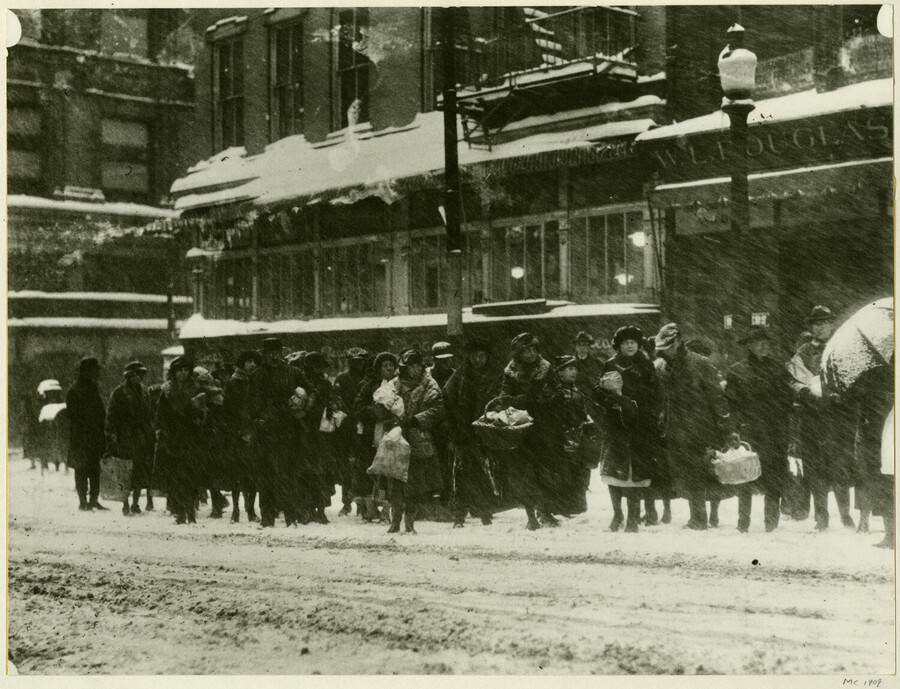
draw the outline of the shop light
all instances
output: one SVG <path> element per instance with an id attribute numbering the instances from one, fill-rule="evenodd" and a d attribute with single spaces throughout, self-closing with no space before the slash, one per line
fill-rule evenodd
<path id="1" fill-rule="evenodd" d="M 511 278 L 518 280 L 523 278 L 525 274 L 525 269 L 520 266 L 516 266 L 511 269 Z"/>
<path id="2" fill-rule="evenodd" d="M 629 236 L 634 247 L 639 248 L 643 248 L 646 246 L 647 240 L 646 234 L 642 231 L 636 231 Z"/>
<path id="3" fill-rule="evenodd" d="M 734 101 L 751 99 L 755 84 L 755 74 L 757 66 L 757 58 L 755 54 L 743 47 L 745 29 L 738 24 L 733 24 L 727 32 L 729 42 L 727 47 L 721 52 L 718 63 L 721 86 L 727 101 Z"/>
<path id="4" fill-rule="evenodd" d="M 626 286 L 632 282 L 633 282 L 635 276 L 631 274 L 627 274 L 623 272 L 618 274 L 614 278 L 618 284 L 622 286 Z"/>

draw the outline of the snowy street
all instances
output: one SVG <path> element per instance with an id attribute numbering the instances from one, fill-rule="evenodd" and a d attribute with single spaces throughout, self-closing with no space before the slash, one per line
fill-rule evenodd
<path id="1" fill-rule="evenodd" d="M 526 532 L 522 510 L 502 513 L 490 528 L 470 519 L 464 530 L 432 522 L 417 523 L 418 535 L 389 537 L 384 527 L 337 516 L 338 504 L 327 511 L 332 524 L 262 531 L 258 525 L 211 519 L 203 506 L 196 526 L 177 526 L 162 511 L 126 518 L 113 502 L 108 513 L 78 513 L 72 474 L 32 472 L 18 451 L 11 451 L 9 466 L 9 654 L 20 674 L 506 673 L 549 674 L 585 673 L 878 674 L 894 673 L 894 552 L 870 547 L 882 538 L 881 519 L 873 519 L 873 533 L 863 536 L 839 526 L 824 534 L 812 533 L 813 522 L 784 522 L 775 534 L 762 533 L 762 500 L 755 501 L 750 534 L 736 533 L 736 499 L 722 503 L 722 526 L 705 534 L 682 530 L 688 511 L 683 501 L 673 502 L 674 522 L 631 534 L 607 532 L 611 512 L 605 488 L 594 475 L 588 513 L 565 522 L 560 529 Z"/>

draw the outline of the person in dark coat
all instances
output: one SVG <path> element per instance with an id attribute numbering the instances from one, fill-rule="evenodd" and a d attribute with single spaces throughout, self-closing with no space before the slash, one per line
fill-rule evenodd
<path id="1" fill-rule="evenodd" d="M 371 493 L 371 479 L 366 473 L 367 466 L 360 455 L 360 441 L 363 429 L 355 411 L 355 402 L 365 379 L 370 363 L 370 356 L 365 349 L 354 347 L 346 352 L 348 369 L 335 378 L 333 389 L 339 408 L 348 415 L 336 433 L 335 441 L 338 463 L 342 468 L 342 507 L 338 516 L 350 516 L 353 502 L 357 500 L 357 514 L 362 516 L 366 508 L 364 502 L 359 501 L 359 497 Z"/>
<path id="2" fill-rule="evenodd" d="M 657 462 L 660 452 L 659 429 L 659 417 L 662 406 L 660 382 L 654 365 L 641 349 L 645 341 L 642 331 L 634 326 L 625 326 L 617 329 L 612 341 L 617 354 L 603 365 L 603 375 L 616 371 L 622 378 L 622 396 L 635 403 L 636 418 L 630 418 L 630 408 L 613 419 L 616 432 L 625 433 L 622 429 L 627 427 L 628 447 L 626 456 L 634 455 L 639 463 L 643 474 L 641 481 L 650 479 L 649 489 L 643 492 L 645 503 L 645 524 L 649 526 L 657 524 L 659 519 L 655 504 L 656 497 L 664 500 L 664 524 L 671 519 L 668 495 L 661 489 L 657 491 L 654 486 L 657 482 L 664 485 L 669 483 L 663 462 Z M 617 485 L 624 480 L 620 477 L 607 483 L 615 513 L 609 529 L 616 532 L 625 522 L 625 516 L 622 510 L 623 487 L 633 487 L 627 484 Z M 610 404 L 601 404 L 601 398 L 611 395 L 610 391 L 594 388 L 605 417 L 610 418 Z M 630 491 L 632 499 L 637 495 L 636 491 Z M 616 473 L 604 474 L 612 478 Z"/>
<path id="3" fill-rule="evenodd" d="M 381 352 L 374 359 L 369 374 L 363 382 L 357 395 L 353 406 L 357 421 L 361 428 L 359 447 L 360 460 L 364 471 L 370 467 L 374 459 L 378 443 L 383 435 L 386 423 L 392 425 L 390 412 L 381 405 L 373 401 L 373 396 L 380 386 L 396 377 L 398 366 L 398 358 L 391 352 Z M 366 522 L 380 521 L 387 516 L 381 512 L 388 509 L 386 502 L 381 506 L 376 503 L 375 495 L 384 491 L 386 480 L 379 478 L 372 479 L 366 472 L 368 481 L 355 487 L 356 497 L 364 505 L 363 518 Z"/>
<path id="4" fill-rule="evenodd" d="M 432 434 L 437 454 L 442 470 L 442 487 L 440 491 L 441 501 L 445 505 L 450 503 L 452 495 L 453 458 L 450 449 L 450 432 L 446 422 L 442 422 L 432 430 Z M 433 364 L 427 369 L 427 373 L 437 382 L 439 388 L 443 389 L 455 370 L 455 358 L 450 343 L 442 341 L 433 344 L 431 352 Z"/>
<path id="5" fill-rule="evenodd" d="M 856 416 L 856 427 L 854 456 L 857 484 L 855 491 L 857 507 L 861 512 L 859 533 L 868 533 L 870 515 L 883 517 L 885 537 L 875 546 L 894 549 L 894 495 L 893 474 L 882 474 L 882 446 L 885 424 L 894 407 L 894 370 L 892 357 L 889 364 L 868 370 L 857 379 L 846 394 L 846 402 L 854 408 Z"/>
<path id="6" fill-rule="evenodd" d="M 100 458 L 106 450 L 105 427 L 106 412 L 98 388 L 98 383 L 100 372 L 99 361 L 93 357 L 88 357 L 81 360 L 77 380 L 67 393 L 66 402 L 69 418 L 69 435 L 68 464 L 74 468 L 76 488 L 79 499 L 79 509 L 83 511 L 109 509 L 99 503 Z"/>
<path id="7" fill-rule="evenodd" d="M 594 338 L 584 331 L 579 331 L 572 342 L 574 349 L 578 375 L 575 383 L 579 390 L 590 397 L 590 392 L 596 387 L 603 372 L 604 366 L 603 361 L 591 350 L 595 343 Z M 592 398 L 588 403 L 593 405 Z"/>
<path id="8" fill-rule="evenodd" d="M 710 451 L 723 447 L 731 431 L 728 403 L 719 381 L 718 372 L 708 359 L 687 349 L 681 339 L 677 324 L 671 323 L 662 327 L 655 339 L 657 353 L 666 361 L 663 382 L 665 404 L 664 413 L 664 432 L 670 473 L 677 492 L 688 499 L 691 518 L 685 527 L 696 530 L 705 530 L 710 526 L 705 503 L 718 487 L 709 458 Z"/>
<path id="9" fill-rule="evenodd" d="M 638 531 L 641 495 L 651 482 L 652 459 L 647 450 L 647 441 L 644 437 L 640 411 L 636 401 L 624 395 L 624 377 L 619 371 L 613 370 L 605 373 L 596 389 L 597 402 L 602 412 L 601 426 L 605 444 L 604 459 L 602 467 L 602 481 L 608 485 L 614 504 L 614 518 L 609 530 L 617 531 L 622 527 L 621 498 L 625 496 L 627 505 L 627 518 L 625 522 L 625 532 L 633 533 Z"/>
<path id="10" fill-rule="evenodd" d="M 560 490 L 556 476 L 559 469 L 555 464 L 563 450 L 564 440 L 563 429 L 554 423 L 554 409 L 560 404 L 562 397 L 561 385 L 549 362 L 537 353 L 538 339 L 527 331 L 515 337 L 511 343 L 512 356 L 504 371 L 500 394 L 490 407 L 501 408 L 511 407 L 527 411 L 534 420 L 529 439 L 519 450 L 504 454 L 510 491 L 524 506 L 528 520 L 526 529 L 534 530 L 542 527 L 536 516 L 536 511 L 540 511 L 547 526 L 558 526 L 558 522 L 548 510 Z"/>
<path id="11" fill-rule="evenodd" d="M 155 439 L 154 420 L 149 394 L 142 382 L 148 370 L 140 361 L 133 361 L 125 366 L 123 383 L 114 389 L 109 399 L 105 426 L 108 451 L 114 456 L 132 461 L 132 499 L 130 509 L 127 495 L 124 500 L 122 510 L 124 515 L 140 514 L 139 499 L 142 489 L 147 489 L 146 511 L 154 510 L 153 498 L 150 489 Z"/>
<path id="12" fill-rule="evenodd" d="M 407 349 L 401 355 L 399 361 L 399 375 L 394 380 L 397 393 L 404 401 L 404 413 L 398 420 L 403 436 L 409 444 L 411 451 L 407 481 L 390 480 L 392 522 L 388 533 L 398 533 L 402 517 L 407 533 L 415 533 L 415 518 L 418 507 L 440 492 L 443 487 L 441 469 L 431 430 L 444 420 L 444 404 L 442 395 L 437 383 L 425 370 L 424 360 L 419 350 Z"/>
<path id="13" fill-rule="evenodd" d="M 814 393 L 809 379 L 804 380 L 795 377 L 791 384 L 798 402 L 796 430 L 797 436 L 794 440 L 794 448 L 803 461 L 804 473 L 812 493 L 816 525 L 816 530 L 823 531 L 829 529 L 828 492 L 833 490 L 843 525 L 849 528 L 856 528 L 850 513 L 850 486 L 854 483 L 852 445 L 854 434 L 852 409 L 835 396 L 820 397 Z M 826 306 L 816 306 L 805 322 L 814 339 L 799 348 L 791 363 L 791 371 L 804 370 L 814 377 L 820 375 L 822 352 L 834 329 L 834 316 Z"/>
<path id="14" fill-rule="evenodd" d="M 279 511 L 283 511 L 287 527 L 298 522 L 299 490 L 299 466 L 303 449 L 301 445 L 303 430 L 291 412 L 290 400 L 296 388 L 307 386 L 300 371 L 283 360 L 283 347 L 279 338 L 266 338 L 263 343 L 263 361 L 251 376 L 251 385 L 255 425 L 258 440 L 259 460 L 261 525 L 266 528 L 273 527 Z"/>
<path id="15" fill-rule="evenodd" d="M 554 368 L 559 379 L 561 396 L 560 403 L 555 409 L 556 423 L 562 428 L 564 435 L 563 451 L 556 462 L 557 469 L 556 477 L 561 489 L 555 505 L 549 508 L 549 512 L 569 517 L 586 512 L 587 508 L 586 496 L 589 486 L 591 469 L 584 454 L 585 434 L 589 428 L 593 428 L 594 420 L 588 413 L 588 396 L 581 391 L 576 384 L 579 371 L 575 357 L 567 355 L 556 358 Z"/>
<path id="16" fill-rule="evenodd" d="M 335 432 L 325 432 L 321 430 L 324 421 L 333 419 L 334 413 L 339 410 L 339 402 L 333 391 L 332 385 L 326 375 L 327 361 L 320 351 L 307 352 L 303 360 L 303 372 L 304 386 L 310 396 L 307 413 L 303 420 L 305 453 L 302 459 L 302 475 L 300 479 L 301 517 L 303 523 L 307 519 L 323 524 L 329 523 L 324 510 L 330 503 L 337 483 L 341 483 L 342 489 L 349 496 L 349 480 L 347 468 L 339 465 L 336 455 Z"/>
<path id="17" fill-rule="evenodd" d="M 453 460 L 451 484 L 454 519 L 454 528 L 463 528 L 468 513 L 478 516 L 484 525 L 490 525 L 496 503 L 495 486 L 496 476 L 492 473 L 490 453 L 479 442 L 472 429 L 472 422 L 481 417 L 488 402 L 496 397 L 500 389 L 500 375 L 489 366 L 491 346 L 487 339 L 473 338 L 466 343 L 466 358 L 464 364 L 456 369 L 442 389 L 451 443 L 450 449 Z"/>
<path id="18" fill-rule="evenodd" d="M 257 523 L 258 519 L 255 509 L 258 479 L 257 472 L 257 449 L 252 404 L 251 378 L 261 362 L 260 355 L 254 351 L 244 351 L 238 357 L 235 369 L 230 378 L 225 384 L 224 412 L 228 422 L 228 446 L 226 450 L 230 457 L 232 480 L 232 524 L 240 521 L 239 497 L 242 491 L 244 498 L 244 506 L 248 521 Z"/>
<path id="19" fill-rule="evenodd" d="M 171 362 L 166 382 L 162 385 L 157 405 L 156 424 L 158 431 L 156 461 L 160 466 L 167 494 L 168 509 L 175 517 L 176 524 L 196 523 L 196 502 L 201 483 L 205 448 L 202 437 L 202 425 L 206 411 L 205 395 L 194 377 L 192 362 L 182 355 Z"/>
<path id="20" fill-rule="evenodd" d="M 762 474 L 757 481 L 738 485 L 739 509 L 738 530 L 745 533 L 750 529 L 752 496 L 756 490 L 764 495 L 765 530 L 769 533 L 778 527 L 780 516 L 780 501 L 788 481 L 788 427 L 793 401 L 790 375 L 784 366 L 773 359 L 774 345 L 767 327 L 756 326 L 740 339 L 740 343 L 747 346 L 747 357 L 731 366 L 727 373 L 726 395 L 729 401 L 735 429 L 741 440 L 747 442 L 759 456 Z"/>

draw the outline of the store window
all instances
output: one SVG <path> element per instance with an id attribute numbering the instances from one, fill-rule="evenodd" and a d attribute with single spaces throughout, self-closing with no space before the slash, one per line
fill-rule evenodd
<path id="1" fill-rule="evenodd" d="M 493 301 L 508 301 L 544 298 L 561 298 L 559 224 L 555 219 L 542 222 L 532 222 L 496 227 L 492 228 L 490 247 L 492 266 L 492 288 L 491 297 Z"/>
<path id="2" fill-rule="evenodd" d="M 150 135 L 148 125 L 144 122 L 111 118 L 104 118 L 101 122 L 101 146 L 102 150 L 101 171 L 101 186 L 107 198 L 138 201 L 147 201 L 150 190 L 150 174 L 149 161 Z"/>
<path id="3" fill-rule="evenodd" d="M 303 22 L 292 22 L 287 24 L 276 26 L 271 29 L 271 59 L 270 112 L 272 141 L 303 132 Z"/>
<path id="4" fill-rule="evenodd" d="M 241 39 L 234 39 L 213 44 L 214 66 L 213 101 L 215 105 L 215 135 L 216 149 L 221 150 L 234 146 L 242 146 L 244 142 L 244 94 L 243 71 L 243 43 Z"/>
<path id="5" fill-rule="evenodd" d="M 389 249 L 377 242 L 368 241 L 364 243 L 342 244 L 321 247 L 319 256 L 320 278 L 320 307 L 323 314 L 340 315 L 367 313 L 386 313 L 389 309 L 389 298 L 387 266 L 390 262 Z"/>
<path id="6" fill-rule="evenodd" d="M 442 231 L 434 231 L 429 233 L 415 236 L 410 238 L 410 301 L 413 309 L 422 310 L 441 308 L 445 306 L 447 297 L 448 262 L 446 247 L 446 234 Z M 478 304 L 486 301 L 482 277 L 483 257 L 478 232 L 465 232 L 463 236 L 464 246 L 464 272 L 463 299 L 466 304 Z"/>
<path id="7" fill-rule="evenodd" d="M 339 128 L 347 127 L 352 119 L 357 123 L 369 122 L 369 92 L 372 61 L 367 57 L 369 33 L 369 12 L 367 8 L 341 9 L 338 14 L 338 38 L 336 48 L 336 79 L 338 116 Z"/>
<path id="8" fill-rule="evenodd" d="M 571 291 L 574 299 L 581 302 L 613 300 L 619 297 L 634 297 L 646 289 L 645 254 L 648 250 L 643 229 L 643 216 L 641 211 L 612 211 L 608 212 L 593 212 L 571 218 L 568 236 Z"/>

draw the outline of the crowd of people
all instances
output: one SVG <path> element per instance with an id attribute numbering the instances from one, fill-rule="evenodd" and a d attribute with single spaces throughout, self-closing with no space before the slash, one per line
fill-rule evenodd
<path id="1" fill-rule="evenodd" d="M 617 329 L 605 357 L 589 334 L 580 331 L 572 341 L 572 353 L 548 358 L 535 335 L 522 332 L 502 355 L 487 340 L 471 337 L 457 353 L 447 342 L 435 343 L 427 360 L 416 348 L 375 354 L 358 347 L 346 352 L 348 369 L 332 380 L 325 355 L 319 351 L 286 353 L 279 338 L 264 339 L 261 350 L 242 352 L 232 367 L 210 371 L 181 356 L 170 364 L 164 384 L 145 386 L 146 367 L 130 362 L 105 406 L 97 386 L 100 368 L 97 358 L 82 359 L 78 379 L 66 396 L 69 424 L 68 463 L 72 466 L 81 510 L 108 509 L 99 502 L 100 459 L 107 455 L 132 461 L 131 493 L 122 502 L 123 515 L 140 514 L 139 497 L 146 491 L 145 511 L 154 509 L 153 494 L 163 491 L 176 524 L 195 523 L 199 499 L 209 494 L 212 517 L 222 518 L 230 505 L 232 522 L 245 518 L 271 528 L 282 515 L 287 526 L 329 522 L 324 511 L 340 487 L 341 517 L 356 513 L 362 520 L 388 523 L 390 533 L 415 532 L 415 518 L 431 505 L 442 505 L 459 529 L 470 516 L 489 526 L 497 511 L 524 507 L 528 530 L 558 527 L 563 519 L 585 512 L 592 471 L 598 467 L 613 507 L 612 531 L 636 532 L 643 525 L 672 522 L 671 500 L 686 499 L 691 514 L 686 528 L 700 531 L 719 526 L 719 501 L 737 496 L 739 504 L 738 531 L 750 530 L 753 495 L 763 495 L 765 532 L 774 531 L 783 517 L 801 521 L 813 513 L 815 530 L 829 529 L 828 494 L 834 492 L 843 526 L 857 528 L 850 511 L 850 488 L 854 486 L 861 533 L 868 530 L 870 514 L 884 516 L 886 547 L 893 547 L 893 500 L 891 479 L 879 473 L 880 426 L 893 406 L 893 369 L 874 370 L 850 397 L 823 396 L 813 381 L 835 321 L 831 311 L 819 305 L 809 315 L 806 332 L 791 362 L 779 361 L 769 328 L 754 326 L 740 339 L 746 357 L 722 370 L 685 340 L 677 324 L 670 323 L 648 338 L 634 325 Z M 522 444 L 513 450 L 489 446 L 473 426 L 487 411 L 524 410 L 532 422 Z M 754 481 L 728 486 L 718 481 L 712 463 L 715 453 L 747 443 L 758 456 L 762 473 Z M 406 481 L 370 473 L 381 439 L 397 427 L 410 448 Z M 385 389 L 403 404 L 384 405 Z"/>

